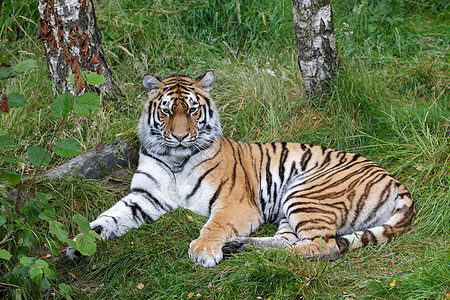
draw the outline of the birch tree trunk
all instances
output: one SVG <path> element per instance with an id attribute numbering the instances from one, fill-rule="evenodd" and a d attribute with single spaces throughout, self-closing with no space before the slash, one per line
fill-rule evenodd
<path id="1" fill-rule="evenodd" d="M 104 75 L 105 82 L 99 85 L 100 91 L 112 98 L 118 90 L 106 61 L 105 57 L 94 8 L 92 0 L 38 0 L 40 5 L 38 7 L 40 16 L 38 37 L 43 41 L 46 54 L 49 74 L 52 80 L 54 90 L 60 93 L 70 92 L 77 94 L 87 91 L 96 91 L 95 87 L 86 85 L 81 75 L 81 71 L 89 71 L 96 72 Z M 71 73 L 75 75 L 75 85 L 71 83 L 70 78 Z"/>
<path id="2" fill-rule="evenodd" d="M 332 80 L 335 74 L 338 65 L 337 48 L 336 40 L 334 32 L 333 14 L 330 0 L 293 0 L 294 31 L 296 43 L 296 50 L 299 66 L 308 97 L 312 97 L 317 95 L 324 91 Z"/>

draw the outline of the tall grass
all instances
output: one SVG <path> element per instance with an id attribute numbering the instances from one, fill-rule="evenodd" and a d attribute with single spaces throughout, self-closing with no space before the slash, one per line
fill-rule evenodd
<path id="1" fill-rule="evenodd" d="M 332 1 L 341 66 L 326 101 L 319 103 L 305 98 L 295 55 L 290 1 L 180 1 L 148 1 L 115 0 L 94 2 L 107 58 L 125 95 L 126 111 L 118 111 L 107 105 L 92 119 L 73 118 L 66 134 L 75 135 L 87 149 L 135 127 L 145 96 L 141 83 L 142 75 L 149 73 L 160 76 L 181 72 L 195 77 L 208 69 L 215 69 L 216 80 L 212 94 L 218 104 L 225 135 L 247 141 L 283 141 L 310 143 L 359 153 L 379 163 L 403 182 L 411 192 L 417 204 L 417 218 L 411 230 L 401 237 L 385 245 L 370 246 L 347 253 L 336 262 L 304 261 L 285 251 L 256 251 L 227 258 L 217 267 L 210 269 L 198 267 L 187 259 L 189 242 L 196 237 L 206 219 L 185 210 L 177 210 L 112 242 L 100 242 L 98 253 L 77 263 L 69 263 L 63 257 L 58 264 L 58 281 L 71 284 L 75 298 L 147 298 L 276 299 L 340 299 L 344 298 L 413 299 L 444 299 L 449 291 L 450 177 L 450 94 L 448 1 L 438 0 L 340 0 Z M 0 133 L 12 136 L 22 148 L 16 151 L 25 158 L 25 147 L 42 142 L 52 135 L 55 121 L 43 112 L 53 97 L 42 51 L 38 50 L 10 16 L 14 16 L 35 43 L 37 15 L 36 2 L 29 0 L 18 2 L 5 0 L 0 23 L 0 60 L 13 64 L 30 57 L 36 59 L 40 67 L 27 77 L 19 77 L 8 82 L 7 91 L 21 91 L 31 104 L 1 117 Z M 127 192 L 110 186 L 110 180 L 94 182 L 76 180 L 65 183 L 42 183 L 42 188 L 53 192 L 60 220 L 70 220 L 74 213 L 80 213 L 92 219 Z M 259 236 L 272 235 L 276 228 L 267 224 L 254 234 Z M 69 221 L 65 221 L 68 229 L 76 228 Z"/>

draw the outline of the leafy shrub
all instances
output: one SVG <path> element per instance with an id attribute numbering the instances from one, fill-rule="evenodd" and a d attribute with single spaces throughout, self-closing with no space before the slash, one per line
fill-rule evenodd
<path id="1" fill-rule="evenodd" d="M 52 203 L 52 195 L 36 191 L 36 177 L 40 169 L 51 162 L 51 152 L 63 157 L 74 157 L 82 152 L 79 142 L 73 138 L 68 138 L 55 141 L 56 133 L 46 145 L 32 145 L 27 148 L 28 161 L 0 153 L 0 234 L 3 238 L 0 242 L 0 266 L 3 274 L 2 278 L 7 288 L 0 293 L 6 293 L 19 298 L 27 294 L 33 297 L 40 295 L 41 291 L 51 289 L 55 276 L 54 257 L 60 255 L 60 246 L 67 244 L 73 247 L 85 255 L 90 255 L 96 252 L 95 240 L 99 236 L 90 228 L 88 220 L 80 215 L 74 215 L 73 220 L 78 226 L 83 235 L 78 236 L 75 240 L 70 239 L 68 232 L 64 229 L 64 225 L 58 219 Z M 66 117 L 71 113 L 87 116 L 100 107 L 100 96 L 95 93 L 85 93 L 74 97 L 70 92 L 57 96 L 50 107 L 51 115 L 59 120 L 56 124 L 56 132 L 62 130 Z M 0 65 L 0 93 L 1 97 L 0 108 L 0 115 L 9 113 L 11 108 L 27 106 L 27 102 L 20 93 L 15 92 L 8 95 L 3 92 L 2 88 L 8 79 L 26 73 L 36 67 L 36 63 L 32 60 L 25 60 L 13 67 L 5 64 Z M 104 82 L 103 76 L 95 73 L 84 72 L 83 77 L 88 84 L 95 85 Z M 18 147 L 10 137 L 0 134 L 0 149 L 4 150 Z M 61 284 L 52 288 L 65 297 L 70 298 L 70 285 Z M 34 171 L 34 175 L 30 178 L 24 178 L 22 173 L 18 171 L 20 164 L 25 165 Z M 13 193 L 6 193 L 13 188 L 17 189 Z"/>

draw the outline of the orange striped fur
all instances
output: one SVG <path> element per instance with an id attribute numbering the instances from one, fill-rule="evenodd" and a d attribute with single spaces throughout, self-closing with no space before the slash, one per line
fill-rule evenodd
<path id="1" fill-rule="evenodd" d="M 215 266 L 226 254 L 247 250 L 252 247 L 288 247 L 292 251 L 308 257 L 318 257 L 333 260 L 338 258 L 341 252 L 363 246 L 369 243 L 384 243 L 406 231 L 411 224 L 415 214 L 414 203 L 406 188 L 378 165 L 359 155 L 311 145 L 295 143 L 247 143 L 230 139 L 222 136 L 218 113 L 209 91 L 214 80 L 214 74 L 210 71 L 196 79 L 182 75 L 172 75 L 162 80 L 149 75 L 144 78 L 144 86 L 149 94 L 138 128 L 141 145 L 139 165 L 131 183 L 131 193 L 125 197 L 91 223 L 91 227 L 103 238 L 114 238 L 143 223 L 154 221 L 168 211 L 182 206 L 209 217 L 198 238 L 190 244 L 189 257 L 196 263 L 203 266 Z M 276 236 L 255 238 L 247 236 L 264 222 L 280 224 Z M 77 253 L 69 248 L 68 257 L 74 257 Z"/>

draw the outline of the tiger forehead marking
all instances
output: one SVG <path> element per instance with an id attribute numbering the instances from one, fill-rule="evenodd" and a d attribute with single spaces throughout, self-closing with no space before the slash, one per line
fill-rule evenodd
<path id="1" fill-rule="evenodd" d="M 184 76 L 175 75 L 162 80 L 161 82 L 164 84 L 162 100 L 160 106 L 161 109 L 177 110 L 184 109 L 185 113 L 190 113 L 189 109 L 193 108 L 197 108 L 199 104 L 196 96 L 194 82 L 192 78 Z"/>

